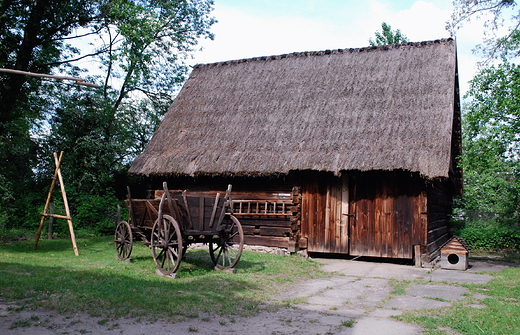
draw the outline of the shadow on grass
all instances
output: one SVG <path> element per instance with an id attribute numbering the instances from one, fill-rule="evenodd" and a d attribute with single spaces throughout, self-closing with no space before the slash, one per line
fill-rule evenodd
<path id="1" fill-rule="evenodd" d="M 257 300 L 255 292 L 259 292 L 264 288 L 254 281 L 248 280 L 240 261 L 237 267 L 240 273 L 234 274 L 213 270 L 213 265 L 208 250 L 190 251 L 178 270 L 179 278 L 175 279 L 162 277 L 155 274 L 155 265 L 150 250 L 144 246 L 136 246 L 132 255 L 133 263 L 117 261 L 110 238 L 79 240 L 80 257 L 75 257 L 69 240 L 61 240 L 45 241 L 37 250 L 33 250 L 31 241 L 7 245 L 0 245 L 0 298 L 12 302 L 33 308 L 41 307 L 62 312 L 86 312 L 94 316 L 119 317 L 138 317 L 167 318 L 177 316 L 193 316 L 200 312 L 225 315 L 248 315 L 257 310 L 261 301 Z M 242 265 L 249 267 L 256 265 L 247 261 Z"/>
<path id="2" fill-rule="evenodd" d="M 212 261 L 208 250 L 202 249 L 198 249 L 194 250 L 189 250 L 186 255 L 181 264 L 185 263 L 194 265 L 195 266 L 213 271 L 214 265 Z M 235 267 L 237 271 L 243 270 L 252 271 L 260 271 L 266 267 L 265 261 L 257 261 L 248 260 L 246 256 L 242 255 L 241 259 L 240 259 Z"/>
<path id="3" fill-rule="evenodd" d="M 47 308 L 63 313 L 85 312 L 95 316 L 168 318 L 178 316 L 194 316 L 201 312 L 222 315 L 249 315 L 258 312 L 262 303 L 285 284 L 320 274 L 318 264 L 310 260 L 244 251 L 236 267 L 236 274 L 215 270 L 208 249 L 189 249 L 177 272 L 179 278 L 173 279 L 157 275 L 150 249 L 141 243 L 136 243 L 132 252 L 133 263 L 117 260 L 112 236 L 78 240 L 79 257 L 74 256 L 70 239 L 42 240 L 37 250 L 33 250 L 34 240 L 0 246 L 0 299 L 23 306 Z"/>
<path id="4" fill-rule="evenodd" d="M 42 240 L 39 241 L 38 247 L 34 249 L 34 240 L 28 240 L 16 243 L 0 245 L 0 251 L 19 253 L 26 253 L 34 255 L 43 255 L 65 252 L 70 252 L 71 257 L 73 257 L 73 249 L 71 239 Z M 109 236 L 100 238 L 82 239 L 77 240 L 78 249 L 81 257 L 86 252 L 89 254 L 97 252 L 102 252 L 106 253 L 108 250 L 112 249 L 114 257 L 117 257 L 113 243 Z M 190 263 L 196 266 L 213 270 L 214 266 L 212 262 L 208 248 L 200 249 L 189 249 L 181 263 Z M 149 262 L 154 263 L 152 253 L 149 247 L 138 241 L 134 243 L 134 250 L 131 255 L 132 263 Z M 240 269 L 255 269 L 259 272 L 268 265 L 263 261 L 251 261 L 242 256 L 235 268 Z M 100 243 L 104 244 L 102 248 L 92 248 L 92 246 Z M 141 249 L 140 254 L 134 251 Z"/>
<path id="5" fill-rule="evenodd" d="M 59 312 L 86 312 L 94 316 L 121 317 L 131 317 L 151 315 L 155 317 L 170 317 L 178 315 L 191 316 L 200 312 L 219 314 L 248 314 L 247 311 L 254 311 L 260 302 L 243 296 L 246 291 L 260 290 L 259 286 L 245 280 L 239 276 L 211 270 L 207 267 L 193 271 L 183 271 L 184 278 L 172 279 L 159 277 L 155 274 L 136 276 L 132 273 L 125 274 L 100 268 L 91 271 L 74 270 L 64 267 L 54 267 L 23 265 L 16 263 L 0 262 L 0 283 L 1 297 L 8 301 L 20 303 L 32 308 L 39 307 L 53 309 Z"/>
<path id="6" fill-rule="evenodd" d="M 40 239 L 36 249 L 34 249 L 35 239 L 25 240 L 21 242 L 12 243 L 4 244 L 0 244 L 0 249 L 7 251 L 21 253 L 40 253 L 59 252 L 68 250 L 73 254 L 73 248 L 71 239 L 66 239 L 46 240 Z"/>

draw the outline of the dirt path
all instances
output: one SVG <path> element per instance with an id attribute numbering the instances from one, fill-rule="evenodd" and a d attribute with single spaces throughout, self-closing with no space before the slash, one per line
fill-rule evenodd
<path id="1" fill-rule="evenodd" d="M 81 314 L 67 315 L 58 315 L 54 312 L 39 310 L 28 310 L 16 311 L 16 307 L 0 300 L 0 334 L 27 334 L 31 335 L 62 334 L 124 334 L 128 335 L 147 334 L 263 334 L 347 334 L 414 335 L 423 333 L 419 326 L 396 321 L 391 317 L 402 314 L 405 310 L 449 306 L 453 301 L 464 299 L 467 294 L 466 288 L 445 285 L 439 282 L 462 283 L 484 283 L 490 280 L 492 276 L 475 273 L 482 271 L 498 271 L 507 265 L 491 262 L 472 262 L 472 268 L 464 272 L 448 270 L 436 270 L 432 272 L 427 269 L 384 263 L 363 262 L 347 260 L 316 259 L 324 264 L 323 270 L 337 273 L 333 277 L 309 280 L 292 288 L 273 298 L 274 302 L 286 299 L 296 299 L 293 306 L 264 311 L 252 317 L 217 317 L 206 315 L 200 315 L 196 318 L 179 319 L 176 323 L 158 322 L 149 323 L 128 319 L 108 320 Z M 394 296 L 390 293 L 393 289 L 389 283 L 391 279 L 400 280 L 416 280 L 417 284 L 410 287 L 404 295 Z M 486 297 L 483 295 L 473 295 L 478 300 Z M 475 304 L 474 308 L 485 308 L 485 305 Z"/>

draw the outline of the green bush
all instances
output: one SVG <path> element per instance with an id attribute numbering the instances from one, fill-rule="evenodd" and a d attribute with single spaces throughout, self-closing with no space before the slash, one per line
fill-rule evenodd
<path id="1" fill-rule="evenodd" d="M 4 227 L 0 226 L 0 244 L 7 244 L 14 243 L 25 240 L 31 237 L 27 230 L 13 229 L 7 229 Z"/>
<path id="2" fill-rule="evenodd" d="M 6 204 L 0 204 L 0 229 L 9 230 L 26 230 L 31 231 L 36 230 L 39 224 L 45 201 L 45 196 L 35 192 L 28 192 L 24 194 L 21 194 L 15 199 Z"/>
<path id="3" fill-rule="evenodd" d="M 123 212 L 122 217 L 127 218 L 123 203 L 109 190 L 103 195 L 78 194 L 72 190 L 67 195 L 74 230 L 76 237 L 89 237 L 110 235 L 114 233 L 117 213 L 117 206 L 121 205 Z M 0 206 L 0 239 L 4 241 L 13 239 L 13 235 L 31 235 L 37 232 L 46 199 L 46 195 L 35 193 L 27 193 L 12 201 L 10 206 Z M 63 219 L 54 219 L 53 234 L 58 237 L 68 237 L 70 234 L 67 221 Z M 54 209 L 53 214 L 66 215 L 65 209 L 59 189 L 53 192 L 52 202 Z M 46 218 L 43 228 L 42 235 L 46 236 L 50 218 Z M 51 212 L 50 207 L 47 212 Z"/>
<path id="4" fill-rule="evenodd" d="M 97 195 L 82 194 L 78 195 L 71 192 L 71 196 L 67 192 L 67 196 L 69 203 L 69 208 L 71 213 L 74 232 L 77 237 L 89 237 L 110 235 L 114 233 L 117 213 L 117 205 L 123 203 L 115 197 L 109 194 L 103 196 Z M 69 236 L 69 229 L 66 220 L 62 219 L 56 219 L 54 225 L 53 231 L 55 236 Z M 59 195 L 54 198 L 55 213 L 60 214 L 65 214 L 64 206 Z M 48 227 L 48 221 L 46 221 L 45 228 Z"/>
<path id="5" fill-rule="evenodd" d="M 455 232 L 455 233 L 463 238 L 473 249 L 486 250 L 500 250 L 507 249 L 520 250 L 520 228 L 510 226 L 494 221 L 476 221 L 466 223 L 466 226 Z"/>
<path id="6" fill-rule="evenodd" d="M 121 203 L 116 197 L 108 195 L 107 196 L 91 195 L 81 195 L 76 198 L 75 205 L 76 206 L 73 210 L 73 221 L 75 228 L 77 227 L 79 234 L 90 236 L 100 236 L 114 233 L 117 211 L 117 205 Z"/>

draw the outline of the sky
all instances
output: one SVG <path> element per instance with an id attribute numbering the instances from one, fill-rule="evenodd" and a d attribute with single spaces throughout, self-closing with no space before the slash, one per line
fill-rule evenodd
<path id="1" fill-rule="evenodd" d="M 210 30 L 216 35 L 213 41 L 208 39 L 200 41 L 201 51 L 196 52 L 188 64 L 209 63 L 230 60 L 305 51 L 316 51 L 330 49 L 366 47 L 370 38 L 374 38 L 376 31 L 381 31 L 381 23 L 386 21 L 394 30 L 398 29 L 413 42 L 431 40 L 450 37 L 450 33 L 445 29 L 446 23 L 450 18 L 452 11 L 452 0 L 284 0 L 216 0 L 212 15 L 219 21 Z M 476 45 L 482 42 L 483 30 L 481 22 L 472 22 L 456 32 L 460 85 L 463 94 L 468 88 L 467 81 L 471 79 L 477 70 L 477 62 L 483 59 L 472 52 Z"/>

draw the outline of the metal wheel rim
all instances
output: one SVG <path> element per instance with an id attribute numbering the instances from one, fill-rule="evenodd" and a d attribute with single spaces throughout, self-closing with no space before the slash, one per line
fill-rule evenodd
<path id="1" fill-rule="evenodd" d="M 132 251 L 133 245 L 133 236 L 131 228 L 127 221 L 120 221 L 117 225 L 114 238 L 117 255 L 120 260 L 124 260 L 129 259 Z"/>
<path id="2" fill-rule="evenodd" d="M 238 262 L 242 253 L 244 241 L 244 236 L 242 227 L 238 219 L 234 216 L 230 214 L 231 226 L 226 230 L 220 233 L 219 240 L 209 243 L 209 250 L 211 258 L 215 267 L 225 269 L 233 268 Z"/>
<path id="3" fill-rule="evenodd" d="M 175 272 L 176 272 L 180 265 L 182 258 L 182 252 L 183 248 L 182 243 L 182 236 L 177 222 L 170 215 L 164 215 L 162 220 L 157 219 L 152 229 L 151 240 L 151 247 L 154 260 L 158 270 L 165 275 L 170 275 Z"/>

